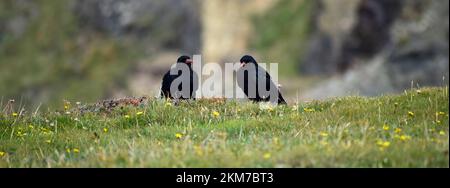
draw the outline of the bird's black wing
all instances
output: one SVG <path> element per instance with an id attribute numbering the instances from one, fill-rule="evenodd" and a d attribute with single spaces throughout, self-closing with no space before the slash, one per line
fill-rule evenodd
<path id="1" fill-rule="evenodd" d="M 277 96 L 274 98 L 270 98 L 267 96 L 259 96 L 263 99 L 262 100 L 266 101 L 275 102 L 279 104 L 287 104 L 282 95 L 277 85 L 275 85 L 275 84 L 271 78 L 270 74 L 265 70 L 262 67 L 258 66 L 258 73 L 257 75 L 258 79 L 264 79 L 260 82 L 264 83 L 265 82 L 266 87 L 266 91 L 269 91 L 270 96 Z M 261 94 L 262 92 L 260 91 L 259 93 Z"/>
<path id="2" fill-rule="evenodd" d="M 198 75 L 193 71 L 191 71 L 191 76 L 190 85 L 191 89 L 190 94 L 191 99 L 195 99 L 195 93 L 199 87 L 198 84 Z"/>
<path id="3" fill-rule="evenodd" d="M 240 68 L 237 73 L 237 79 L 238 85 L 243 91 L 249 100 L 256 101 L 261 101 L 261 99 L 258 94 L 257 90 L 258 86 L 258 81 L 257 83 L 258 77 L 256 68 L 256 66 L 254 70 L 252 67 L 247 67 L 243 68 Z"/>
<path id="4" fill-rule="evenodd" d="M 163 77 L 161 87 L 161 98 L 172 98 L 171 94 L 170 93 L 170 86 L 173 80 L 171 75 L 170 74 L 170 69 Z"/>

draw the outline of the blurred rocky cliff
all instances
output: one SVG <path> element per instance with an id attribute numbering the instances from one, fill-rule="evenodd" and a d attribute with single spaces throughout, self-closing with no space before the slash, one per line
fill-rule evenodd
<path id="1" fill-rule="evenodd" d="M 75 2 L 74 7 L 75 13 L 79 15 L 81 26 L 87 28 L 101 32 L 105 32 L 114 36 L 129 36 L 138 39 L 141 43 L 156 44 L 163 48 L 180 50 L 186 53 L 199 53 L 201 49 L 201 11 L 199 11 L 200 3 L 196 0 L 166 0 L 162 1 L 152 0 L 80 0 Z"/>
<path id="2" fill-rule="evenodd" d="M 320 98 L 353 94 L 368 95 L 370 96 L 394 92 L 400 92 L 407 88 L 421 86 L 440 86 L 448 84 L 449 68 L 448 56 L 449 24 L 449 2 L 445 0 L 431 0 L 427 1 L 419 0 L 346 0 L 342 1 L 322 0 L 317 6 L 318 11 L 313 19 L 315 24 L 306 54 L 301 65 L 301 71 L 305 74 L 322 74 L 329 75 L 340 74 L 304 93 L 304 98 Z"/>

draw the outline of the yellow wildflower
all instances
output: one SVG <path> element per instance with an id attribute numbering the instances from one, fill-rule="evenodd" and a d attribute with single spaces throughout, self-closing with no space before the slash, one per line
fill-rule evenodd
<path id="1" fill-rule="evenodd" d="M 166 108 L 168 106 L 172 106 L 172 103 L 168 102 L 165 103 Z"/>
<path id="2" fill-rule="evenodd" d="M 106 133 L 108 132 L 108 128 L 103 128 L 103 132 Z"/>
<path id="3" fill-rule="evenodd" d="M 409 111 L 408 114 L 409 115 L 407 116 L 414 117 L 415 113 L 414 115 L 414 112 Z"/>
<path id="4" fill-rule="evenodd" d="M 397 133 L 399 133 L 403 130 L 400 128 L 395 128 L 394 132 Z"/>
<path id="5" fill-rule="evenodd" d="M 263 156 L 264 159 L 270 159 L 271 157 L 271 153 L 265 153 Z"/>
<path id="6" fill-rule="evenodd" d="M 316 109 L 310 108 L 306 108 L 306 106 L 303 110 L 306 112 L 314 112 L 315 110 Z"/>
<path id="7" fill-rule="evenodd" d="M 446 135 L 445 131 L 440 131 L 439 134 L 445 136 Z"/>
<path id="8" fill-rule="evenodd" d="M 6 155 L 6 152 L 2 151 L 0 151 L 0 157 L 2 157 Z"/>
<path id="9" fill-rule="evenodd" d="M 379 140 L 378 142 L 377 140 L 377 145 L 383 148 L 386 148 L 390 146 L 390 142 L 389 141 L 385 141 Z"/>
<path id="10" fill-rule="evenodd" d="M 180 139 L 184 136 L 180 133 L 176 133 L 175 136 L 177 139 Z"/>
<path id="11" fill-rule="evenodd" d="M 138 116 L 144 114 L 144 112 L 140 111 L 135 114 L 138 115 Z"/>
<path id="12" fill-rule="evenodd" d="M 130 115 L 125 115 L 124 117 L 127 119 L 131 118 L 130 117 Z"/>
<path id="13" fill-rule="evenodd" d="M 218 117 L 220 116 L 220 113 L 216 111 L 214 111 L 213 110 L 212 115 L 217 118 Z"/>
<path id="14" fill-rule="evenodd" d="M 51 140 L 46 140 L 45 142 L 49 144 L 51 143 Z"/>
<path id="15" fill-rule="evenodd" d="M 68 147 L 66 150 L 67 153 L 71 153 L 71 151 Z"/>
<path id="16" fill-rule="evenodd" d="M 320 135 L 320 136 L 325 137 L 329 136 L 327 135 L 329 134 L 325 132 L 321 132 Z"/>
<path id="17" fill-rule="evenodd" d="M 73 151 L 75 153 L 79 153 L 81 151 L 77 148 L 74 148 Z"/>
<path id="18" fill-rule="evenodd" d="M 386 124 L 384 124 L 383 126 L 383 130 L 387 131 L 391 128 Z"/>
<path id="19" fill-rule="evenodd" d="M 31 129 L 34 129 L 34 126 L 32 125 L 27 126 Z"/>
<path id="20" fill-rule="evenodd" d="M 64 106 L 64 110 L 68 110 L 70 107 L 70 102 L 65 102 Z"/>
<path id="21" fill-rule="evenodd" d="M 14 112 L 12 114 L 13 117 L 17 117 L 18 115 L 18 113 Z"/>
<path id="22" fill-rule="evenodd" d="M 405 141 L 409 140 L 412 138 L 410 136 L 406 135 L 401 135 L 400 138 L 400 140 Z"/>
<path id="23" fill-rule="evenodd" d="M 26 133 L 22 133 L 21 131 L 17 131 L 16 134 L 17 137 L 22 137 L 26 135 Z"/>

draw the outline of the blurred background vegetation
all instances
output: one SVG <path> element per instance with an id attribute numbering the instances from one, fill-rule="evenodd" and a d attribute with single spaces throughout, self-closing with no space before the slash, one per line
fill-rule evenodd
<path id="1" fill-rule="evenodd" d="M 219 0 L 215 1 L 181 0 L 1 0 L 0 5 L 0 96 L 3 102 L 14 98 L 32 106 L 42 103 L 46 106 L 60 106 L 63 100 L 93 102 L 100 99 L 133 95 L 157 95 L 162 75 L 180 54 L 202 54 L 205 62 L 236 62 L 242 54 L 253 54 L 261 62 L 279 62 L 279 78 L 289 101 L 313 99 L 355 94 L 368 96 L 399 92 L 412 86 L 448 85 L 448 0 L 442 0 L 327 0 Z"/>

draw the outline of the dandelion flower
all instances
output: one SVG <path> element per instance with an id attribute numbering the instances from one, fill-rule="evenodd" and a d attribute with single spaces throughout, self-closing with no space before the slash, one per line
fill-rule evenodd
<path id="1" fill-rule="evenodd" d="M 407 116 L 414 117 L 415 113 L 414 115 L 414 112 L 409 111 L 408 114 L 409 115 Z"/>
<path id="2" fill-rule="evenodd" d="M 180 139 L 184 136 L 180 133 L 176 133 L 175 136 L 177 139 Z"/>
<path id="3" fill-rule="evenodd" d="M 271 153 L 265 153 L 263 156 L 264 159 L 270 159 L 271 157 Z"/>
<path id="4" fill-rule="evenodd" d="M 26 133 L 22 133 L 21 131 L 17 131 L 16 136 L 18 137 L 22 137 L 26 135 Z"/>
<path id="5" fill-rule="evenodd" d="M 15 112 L 13 113 L 12 114 L 13 117 L 17 117 L 18 115 L 19 114 Z"/>
<path id="6" fill-rule="evenodd" d="M 213 110 L 212 115 L 217 118 L 218 117 L 220 116 L 220 113 L 216 111 L 214 111 Z"/>
<path id="7" fill-rule="evenodd" d="M 2 157 L 6 155 L 6 152 L 2 151 L 0 151 L 0 157 Z"/>
<path id="8" fill-rule="evenodd" d="M 106 133 L 108 132 L 108 128 L 103 128 L 103 132 Z"/>
<path id="9" fill-rule="evenodd" d="M 385 141 L 379 140 L 378 142 L 377 140 L 377 145 L 383 148 L 386 148 L 390 146 L 390 142 L 389 141 Z"/>
<path id="10" fill-rule="evenodd" d="M 138 116 L 144 114 L 144 112 L 140 111 L 135 114 L 138 115 Z"/>
<path id="11" fill-rule="evenodd" d="M 306 108 L 306 106 L 303 110 L 306 112 L 314 112 L 315 110 L 316 109 L 310 108 Z"/>
<path id="12" fill-rule="evenodd" d="M 130 117 L 130 115 L 125 115 L 124 117 L 127 119 L 131 118 Z"/>
<path id="13" fill-rule="evenodd" d="M 66 150 L 67 153 L 71 153 L 71 151 L 68 147 Z"/>
<path id="14" fill-rule="evenodd" d="M 75 153 L 79 153 L 81 151 L 77 148 L 74 148 L 73 151 Z"/>
<path id="15" fill-rule="evenodd" d="M 400 138 L 400 140 L 405 141 L 409 140 L 412 138 L 410 136 L 406 135 L 401 135 Z"/>
<path id="16" fill-rule="evenodd" d="M 395 128 L 394 132 L 397 133 L 399 133 L 403 130 L 400 128 Z"/>
<path id="17" fill-rule="evenodd" d="M 171 106 L 172 106 L 172 103 L 168 102 L 166 102 L 165 105 L 166 107 Z"/>
<path id="18" fill-rule="evenodd" d="M 383 130 L 387 131 L 391 128 L 386 124 L 384 124 L 383 126 Z"/>
<path id="19" fill-rule="evenodd" d="M 327 137 L 329 134 L 325 132 L 322 132 L 321 131 L 320 136 L 325 137 Z"/>
<path id="20" fill-rule="evenodd" d="M 445 131 L 440 131 L 439 134 L 445 136 L 446 135 Z"/>

